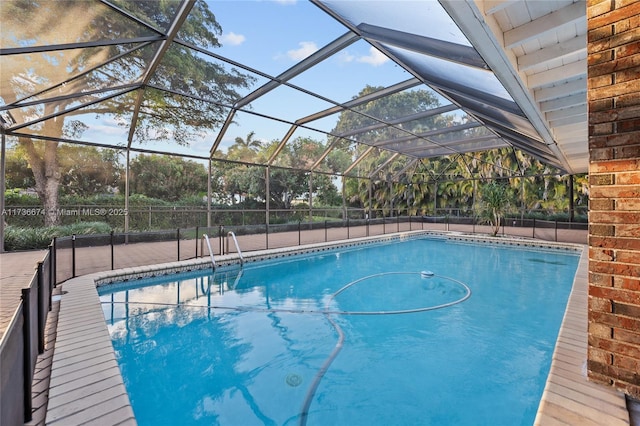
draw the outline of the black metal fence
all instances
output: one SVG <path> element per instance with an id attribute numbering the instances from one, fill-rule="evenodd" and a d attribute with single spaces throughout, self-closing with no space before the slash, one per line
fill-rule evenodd
<path id="1" fill-rule="evenodd" d="M 173 206 L 132 206 L 126 211 L 122 205 L 66 205 L 60 207 L 59 214 L 62 224 L 67 225 L 82 222 L 103 222 L 115 229 L 125 229 L 125 216 L 129 215 L 129 231 L 143 231 L 200 226 L 205 226 L 209 223 L 227 226 L 242 226 L 266 222 L 267 212 L 263 209 L 225 208 L 214 207 L 208 212 L 206 205 L 190 206 L 179 205 Z M 334 220 L 406 217 L 416 213 L 411 213 L 405 209 L 389 208 L 370 210 L 362 208 L 322 207 L 311 208 L 305 204 L 293 206 L 289 209 L 270 209 L 268 215 L 270 224 L 280 224 L 320 220 Z M 8 215 L 3 216 L 8 225 L 19 227 L 41 227 L 44 221 L 43 210 L 40 206 L 28 206 L 16 205 L 7 208 Z M 439 208 L 424 214 L 434 217 L 449 217 L 452 221 L 458 219 L 472 219 L 476 213 L 472 209 L 446 208 Z M 527 210 L 526 215 L 530 217 L 548 217 L 552 214 L 568 218 L 570 212 L 556 212 L 540 209 L 538 210 Z M 582 207 L 573 211 L 578 218 L 586 222 L 586 208 Z M 515 216 L 521 216 L 522 212 L 514 210 L 510 213 Z"/>
<path id="2" fill-rule="evenodd" d="M 18 425 L 31 420 L 32 414 L 32 393 L 31 388 L 38 355 L 44 352 L 45 346 L 45 329 L 47 317 L 52 305 L 52 293 L 54 285 L 55 269 L 55 251 L 52 244 L 43 261 L 39 262 L 29 285 L 21 291 L 21 300 L 0 342 L 0 425 Z"/>
<path id="3" fill-rule="evenodd" d="M 443 216 L 397 216 L 366 219 L 327 220 L 320 222 L 301 222 L 282 224 L 272 224 L 179 228 L 173 230 L 129 233 L 113 233 L 100 235 L 81 235 L 57 238 L 53 242 L 56 264 L 55 282 L 60 283 L 74 277 L 101 271 L 143 266 L 191 259 L 209 255 L 207 249 L 202 242 L 202 236 L 207 234 L 214 256 L 237 251 L 235 245 L 229 242 L 228 233 L 232 232 L 236 235 L 241 251 L 246 252 L 380 235 L 391 233 L 418 230 L 455 231 L 478 234 L 491 234 L 491 228 L 476 218 Z M 587 223 L 548 221 L 533 219 L 507 219 L 501 223 L 500 234 L 528 238 L 585 244 L 587 237 Z"/>

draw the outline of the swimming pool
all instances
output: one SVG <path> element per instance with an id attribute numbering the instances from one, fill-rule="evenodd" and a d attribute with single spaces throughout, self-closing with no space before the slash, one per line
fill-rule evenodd
<path id="1" fill-rule="evenodd" d="M 101 299 L 122 373 L 139 424 L 368 424 L 532 424 L 548 372 L 554 344 L 578 262 L 578 252 L 527 249 L 459 243 L 441 239 L 424 238 L 327 251 L 315 254 L 247 264 L 244 268 L 220 268 L 216 274 L 191 273 L 100 287 Z"/>

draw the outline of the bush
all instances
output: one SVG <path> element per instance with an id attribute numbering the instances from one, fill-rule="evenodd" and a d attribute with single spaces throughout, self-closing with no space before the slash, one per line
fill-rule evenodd
<path id="1" fill-rule="evenodd" d="M 111 228 L 108 224 L 100 222 L 84 222 L 70 225 L 37 228 L 31 227 L 26 228 L 13 226 L 7 227 L 5 231 L 5 250 L 10 251 L 22 250 L 45 249 L 48 247 L 54 237 L 58 237 L 74 235 L 101 234 L 110 234 Z"/>

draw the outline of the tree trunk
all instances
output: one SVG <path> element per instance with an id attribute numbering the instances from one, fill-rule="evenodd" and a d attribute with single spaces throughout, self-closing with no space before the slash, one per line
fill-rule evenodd
<path id="1" fill-rule="evenodd" d="M 61 177 L 58 164 L 57 152 L 58 142 L 44 141 L 35 142 L 30 138 L 20 137 L 19 142 L 25 149 L 27 153 L 29 164 L 33 171 L 35 182 L 35 189 L 43 205 L 44 213 L 44 226 L 60 225 L 60 223 L 58 191 Z"/>

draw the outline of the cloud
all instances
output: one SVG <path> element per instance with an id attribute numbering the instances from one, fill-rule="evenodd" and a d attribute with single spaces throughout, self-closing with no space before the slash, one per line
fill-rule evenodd
<path id="1" fill-rule="evenodd" d="M 241 45 L 245 40 L 245 36 L 243 35 L 237 34 L 233 32 L 229 32 L 229 33 L 223 35 L 221 38 L 222 43 L 234 46 Z"/>
<path id="2" fill-rule="evenodd" d="M 296 4 L 297 0 L 274 0 L 275 3 L 278 3 L 284 5 L 289 5 Z"/>
<path id="3" fill-rule="evenodd" d="M 299 43 L 300 49 L 294 49 L 287 51 L 287 55 L 291 60 L 299 61 L 307 57 L 317 51 L 318 49 L 317 45 L 313 42 L 304 41 Z"/>
<path id="4" fill-rule="evenodd" d="M 374 47 L 370 47 L 369 51 L 369 55 L 365 56 L 358 57 L 357 60 L 359 62 L 366 63 L 376 67 L 381 65 L 390 60 L 384 55 L 376 49 Z"/>
<path id="5" fill-rule="evenodd" d="M 354 61 L 355 60 L 355 56 L 349 53 L 349 52 L 345 50 L 340 52 L 339 53 L 337 57 L 339 62 L 342 63 L 349 63 Z"/>

